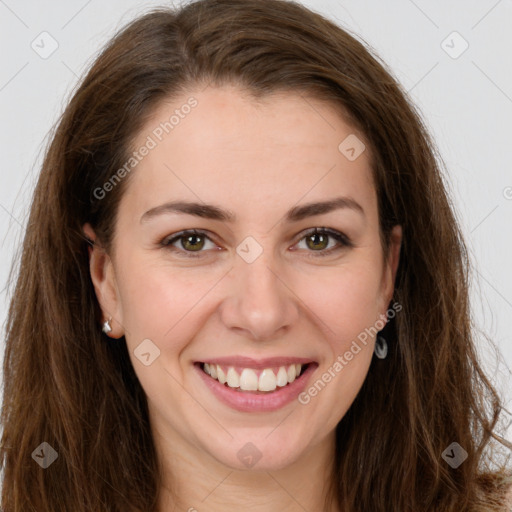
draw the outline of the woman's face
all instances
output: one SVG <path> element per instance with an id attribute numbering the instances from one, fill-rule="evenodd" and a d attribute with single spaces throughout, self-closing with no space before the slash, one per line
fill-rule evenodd
<path id="1" fill-rule="evenodd" d="M 246 469 L 257 461 L 258 469 L 278 469 L 293 463 L 334 434 L 335 427 L 354 400 L 366 376 L 373 355 L 375 326 L 380 330 L 392 296 L 401 234 L 396 227 L 388 261 L 384 261 L 380 243 L 376 192 L 372 181 L 368 154 L 352 128 L 343 121 L 331 105 L 297 94 L 277 94 L 258 103 L 236 88 L 225 86 L 184 95 L 180 100 L 162 104 L 140 132 L 135 144 L 137 164 L 130 163 L 130 181 L 119 207 L 113 257 L 91 259 L 91 272 L 105 317 L 112 316 L 113 337 L 125 336 L 133 366 L 147 397 L 152 427 L 162 440 L 172 440 L 233 468 Z M 203 366 L 205 362 L 215 369 L 207 376 Z M 183 229 L 198 233 L 178 236 Z M 300 363 L 302 375 L 293 378 Z"/>

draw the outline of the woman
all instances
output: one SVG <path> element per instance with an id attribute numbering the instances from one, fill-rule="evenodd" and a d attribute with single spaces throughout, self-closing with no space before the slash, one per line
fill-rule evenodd
<path id="1" fill-rule="evenodd" d="M 280 511 L 505 511 L 511 472 L 495 448 L 512 446 L 495 432 L 502 403 L 476 357 L 468 301 L 468 263 L 464 244 L 442 182 L 433 145 L 419 117 L 389 73 L 359 42 L 331 22 L 295 3 L 272 0 L 202 0 L 175 10 L 161 8 L 134 21 L 113 39 L 93 65 L 64 112 L 48 149 L 31 208 L 20 269 L 8 317 L 1 458 L 4 466 L 3 511 L 224 511 L 229 510 Z"/>

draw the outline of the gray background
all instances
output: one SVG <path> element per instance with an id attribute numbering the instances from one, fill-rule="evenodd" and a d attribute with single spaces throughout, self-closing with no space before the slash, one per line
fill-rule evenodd
<path id="1" fill-rule="evenodd" d="M 423 114 L 426 123 L 433 134 L 448 170 L 446 180 L 476 268 L 472 291 L 472 301 L 476 326 L 496 342 L 503 354 L 501 361 L 483 338 L 479 345 L 480 353 L 491 377 L 508 401 L 507 409 L 512 412 L 511 383 L 503 369 L 512 366 L 512 285 L 511 258 L 512 180 L 511 163 L 512 67 L 510 58 L 512 47 L 512 0 L 432 1 L 395 0 L 386 2 L 353 0 L 308 1 L 300 2 L 325 15 L 368 43 L 387 64 L 396 78 L 401 82 Z M 0 0 L 0 37 L 3 63 L 0 70 L 1 148 L 0 227 L 0 320 L 4 328 L 8 304 L 7 279 L 15 249 L 22 239 L 32 192 L 39 169 L 48 132 L 62 111 L 77 82 L 107 40 L 128 21 L 152 7 L 172 3 L 128 0 L 76 0 L 41 2 L 34 0 Z M 508 425 L 512 417 L 504 413 L 503 426 Z M 0 349 L 3 353 L 5 335 L 3 329 Z M 48 57 L 53 44 L 59 47 Z M 512 438 L 512 429 L 509 425 L 507 438 Z"/>

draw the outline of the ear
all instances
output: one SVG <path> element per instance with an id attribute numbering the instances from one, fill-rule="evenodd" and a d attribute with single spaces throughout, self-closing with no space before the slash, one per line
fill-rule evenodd
<path id="1" fill-rule="evenodd" d="M 401 245 L 402 241 L 402 227 L 399 225 L 395 225 L 392 230 L 390 236 L 390 242 L 387 256 L 384 262 L 384 271 L 382 284 L 383 296 L 385 311 L 381 312 L 384 314 L 388 307 L 393 295 L 397 271 L 399 263 Z"/>
<path id="2" fill-rule="evenodd" d="M 122 311 L 119 292 L 117 287 L 114 269 L 111 259 L 99 242 L 95 233 L 90 224 L 86 223 L 83 227 L 84 234 L 93 244 L 88 246 L 90 274 L 97 298 L 103 313 L 103 321 L 112 318 L 111 322 L 112 331 L 107 335 L 113 338 L 119 338 L 124 335 L 123 326 Z"/>

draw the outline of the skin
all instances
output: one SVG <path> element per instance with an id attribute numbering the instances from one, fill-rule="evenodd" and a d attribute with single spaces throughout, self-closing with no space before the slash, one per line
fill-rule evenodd
<path id="1" fill-rule="evenodd" d="M 237 354 L 257 358 L 280 356 L 307 357 L 319 363 L 307 387 L 317 380 L 367 327 L 373 326 L 391 303 L 402 235 L 400 225 L 394 228 L 389 252 L 384 260 L 380 243 L 376 192 L 371 177 L 369 148 L 351 162 L 337 149 L 341 141 L 355 132 L 328 103 L 291 93 L 273 95 L 257 102 L 233 85 L 194 91 L 178 100 L 161 104 L 139 135 L 134 147 L 140 147 L 155 128 L 193 95 L 199 103 L 134 169 L 120 205 L 113 255 L 106 254 L 98 244 L 90 251 L 90 272 L 105 319 L 112 316 L 112 338 L 125 337 L 134 368 L 148 398 L 151 426 L 164 475 L 159 511 L 237 511 L 250 508 L 253 512 L 322 510 L 333 459 L 336 426 L 353 402 L 368 372 L 374 349 L 373 337 L 307 406 L 295 401 L 274 412 L 241 413 L 216 400 L 192 366 L 195 361 Z M 140 218 L 147 210 L 172 200 L 207 202 L 232 211 L 238 218 L 232 223 L 170 212 L 141 223 Z M 283 217 L 291 207 L 341 196 L 350 196 L 364 208 L 364 216 L 351 209 L 339 209 L 289 224 Z M 194 228 L 208 231 L 200 258 L 188 258 L 180 241 L 173 243 L 176 253 L 158 243 L 181 230 Z M 355 245 L 319 255 L 340 244 L 331 236 L 317 249 L 313 243 L 307 244 L 306 229 L 326 227 L 346 234 Z M 238 255 L 235 248 L 249 235 L 262 247 L 263 253 L 250 264 Z M 133 353 L 144 339 L 151 339 L 161 354 L 147 367 Z M 248 469 L 236 454 L 249 441 L 262 453 L 258 464 Z M 86 224 L 83 232 L 94 241 L 96 233 Z M 171 500 L 169 489 L 174 489 L 178 501 Z"/>

